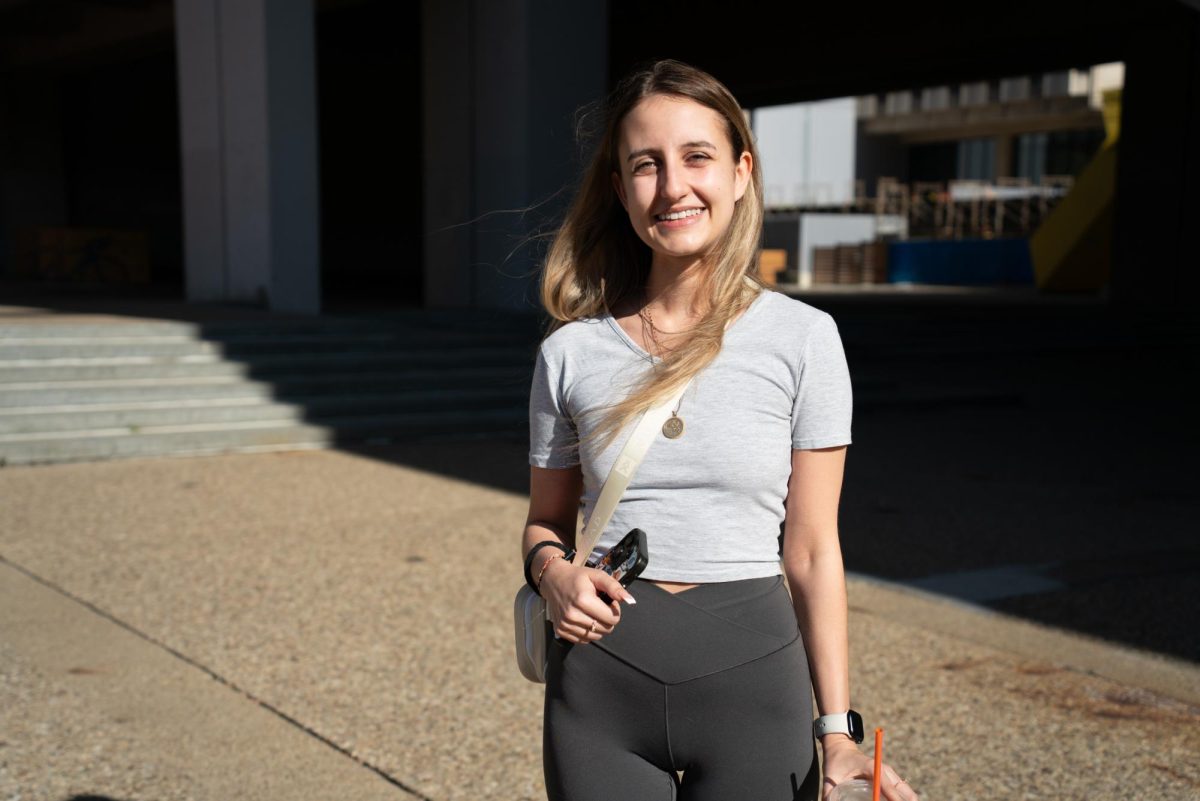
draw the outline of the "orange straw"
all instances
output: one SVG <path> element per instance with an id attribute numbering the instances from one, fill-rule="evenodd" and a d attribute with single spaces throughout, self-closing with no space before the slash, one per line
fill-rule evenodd
<path id="1" fill-rule="evenodd" d="M 880 801 L 883 745 L 883 728 L 875 728 L 875 735 L 874 762 L 874 768 L 872 786 L 872 801 Z"/>

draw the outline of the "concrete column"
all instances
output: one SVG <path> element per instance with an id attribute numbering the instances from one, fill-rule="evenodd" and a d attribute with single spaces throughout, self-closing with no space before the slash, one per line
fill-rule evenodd
<path id="1" fill-rule="evenodd" d="M 186 286 L 188 300 L 251 302 L 276 310 L 316 314 L 320 309 L 319 221 L 314 20 L 313 0 L 176 0 L 176 34 L 179 70 L 184 209 Z"/>
<path id="2" fill-rule="evenodd" d="M 529 137 L 532 126 L 553 124 L 544 116 L 534 122 L 532 98 L 535 78 L 531 71 L 532 49 L 548 45 L 532 39 L 530 27 L 535 16 L 548 10 L 543 4 L 526 0 L 477 0 L 473 2 L 474 32 L 474 68 L 472 94 L 474 106 L 473 149 L 475 167 L 472 178 L 476 221 L 474 227 L 474 267 L 471 278 L 475 304 L 519 309 L 534 267 L 529 247 L 520 247 L 532 221 L 519 212 L 537 202 L 531 190 L 531 155 L 535 148 Z M 543 102 L 537 110 L 545 116 L 548 104 Z"/>
<path id="3" fill-rule="evenodd" d="M 474 216 L 474 112 L 471 95 L 473 85 L 472 18 L 473 0 L 422 0 L 422 142 L 423 158 L 424 304 L 428 307 L 471 307 L 476 305 L 473 283 L 474 239 L 471 221 Z"/>
<path id="4" fill-rule="evenodd" d="M 423 86 L 425 229 L 425 304 L 432 307 L 535 308 L 537 271 L 546 242 L 531 238 L 549 230 L 566 203 L 565 193 L 555 194 L 575 179 L 579 168 L 574 139 L 574 116 L 579 107 L 603 97 L 607 80 L 607 3 L 602 0 L 572 3 L 537 0 L 426 0 L 423 4 Z"/>
<path id="5" fill-rule="evenodd" d="M 1111 286 L 1111 301 L 1133 311 L 1149 313 L 1181 313 L 1193 307 L 1200 288 L 1200 242 L 1195 233 L 1195 221 L 1200 215 L 1200 73 L 1200 13 L 1180 4 L 1164 4 L 1157 23 L 1132 32 L 1125 66 L 1117 176 L 1114 244 L 1115 256 Z"/>

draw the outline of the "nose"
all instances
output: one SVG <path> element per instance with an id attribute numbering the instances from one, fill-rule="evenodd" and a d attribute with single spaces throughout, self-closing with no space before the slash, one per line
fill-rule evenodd
<path id="1" fill-rule="evenodd" d="M 678 199 L 687 193 L 682 166 L 664 162 L 659 170 L 658 177 L 659 177 L 658 188 L 661 197 L 673 201 Z"/>

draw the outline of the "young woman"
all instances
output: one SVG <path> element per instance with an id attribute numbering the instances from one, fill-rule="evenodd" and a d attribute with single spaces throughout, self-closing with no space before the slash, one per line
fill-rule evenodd
<path id="1" fill-rule="evenodd" d="M 851 385 L 837 327 L 828 314 L 765 287 L 756 272 L 763 211 L 761 172 L 752 136 L 736 100 L 714 77 L 677 61 L 661 61 L 624 79 L 607 102 L 604 135 L 546 260 L 541 297 L 553 323 L 538 352 L 530 403 L 531 502 L 521 550 L 553 624 L 544 711 L 544 770 L 550 801 L 686 799 L 693 801 L 816 799 L 819 791 L 811 696 L 815 689 L 827 790 L 847 778 L 872 776 L 873 764 L 854 741 L 862 720 L 849 710 L 846 593 L 836 514 L 851 423 Z M 648 534 L 649 566 L 626 590 L 601 570 L 574 567 L 564 556 L 574 542 L 579 506 L 587 518 L 637 416 L 694 377 L 662 435 L 657 435 L 594 551 L 596 558 L 636 526 Z M 914 801 L 918 796 L 886 765 L 881 788 L 887 801 Z"/>

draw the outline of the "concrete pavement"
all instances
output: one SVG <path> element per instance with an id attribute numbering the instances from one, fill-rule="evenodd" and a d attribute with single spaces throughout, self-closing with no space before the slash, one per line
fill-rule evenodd
<path id="1" fill-rule="evenodd" d="M 84 793 L 116 799 L 538 799 L 543 798 L 540 762 L 541 688 L 521 680 L 512 661 L 510 601 L 520 580 L 516 545 L 528 498 L 469 476 L 507 472 L 503 485 L 520 486 L 526 462 L 522 441 L 465 441 L 384 446 L 361 452 L 315 451 L 61 465 L 0 469 L 0 749 L 0 799 L 62 801 Z M 1200 794 L 1200 671 L 1195 665 L 1060 632 L 872 580 L 850 583 L 854 704 L 888 735 L 888 758 L 927 799 L 1026 798 L 1199 798 Z"/>
<path id="2" fill-rule="evenodd" d="M 242 799 L 301 798 L 386 799 L 396 786 L 375 772 L 365 770 L 344 752 L 216 674 L 86 604 L 6 563 L 0 565 L 0 605 L 4 638 L 0 642 L 0 676 L 3 680 L 3 741 L 0 753 L 0 795 L 9 800 L 104 795 L 114 798 L 213 798 Z"/>

